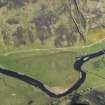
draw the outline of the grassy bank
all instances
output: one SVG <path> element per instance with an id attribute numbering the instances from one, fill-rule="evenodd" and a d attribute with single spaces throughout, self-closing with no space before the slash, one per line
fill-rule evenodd
<path id="1" fill-rule="evenodd" d="M 48 51 L 33 51 L 29 52 L 27 51 L 23 53 L 22 52 L 18 53 L 13 53 L 9 55 L 1 54 L 0 57 L 0 66 L 15 71 L 23 73 L 35 79 L 41 80 L 42 81 L 47 85 L 50 87 L 58 87 L 67 88 L 75 82 L 79 77 L 79 73 L 74 70 L 73 65 L 75 61 L 75 57 L 98 51 L 103 49 L 105 44 L 104 40 L 102 43 L 99 43 L 93 46 L 88 48 L 79 49 L 69 49 L 66 51 L 46 50 Z M 13 78 L 8 77 L 1 75 L 0 83 L 1 83 L 0 87 L 1 93 L 0 97 L 3 97 L 1 101 L 2 104 L 9 105 L 6 103 L 11 103 L 17 105 L 23 104 L 26 103 L 26 105 L 27 105 L 28 102 L 25 100 L 33 99 L 35 102 L 34 101 L 32 105 L 44 105 L 50 103 L 51 99 L 38 89 L 30 86 L 20 81 Z M 99 66 L 99 70 L 96 70 L 96 68 L 93 68 L 93 63 L 102 58 L 100 57 L 90 61 L 84 65 L 84 69 L 87 73 L 87 78 L 85 82 L 82 86 L 78 91 L 85 90 L 88 88 L 92 88 L 98 85 L 100 85 L 104 83 L 104 79 L 98 76 L 104 76 L 104 68 L 100 67 Z M 104 88 L 96 88 L 100 90 L 105 89 L 105 86 L 101 86 Z M 7 97 L 10 96 L 9 98 Z"/>

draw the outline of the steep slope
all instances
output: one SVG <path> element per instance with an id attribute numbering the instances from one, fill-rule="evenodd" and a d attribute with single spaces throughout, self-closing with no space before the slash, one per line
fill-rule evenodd
<path id="1" fill-rule="evenodd" d="M 58 1 L 54 0 L 5 0 L 1 0 L 0 3 L 1 6 L 0 11 L 0 48 L 2 48 L 2 51 L 11 50 L 19 48 L 58 48 L 83 45 L 93 43 L 92 39 L 95 39 L 92 37 L 100 37 L 100 35 L 99 35 L 94 36 L 90 34 L 96 33 L 97 29 L 99 33 L 105 34 L 103 33 L 105 32 L 100 30 L 104 30 L 104 16 L 105 5 L 104 0 L 99 1 L 95 0 L 84 0 L 65 0 Z M 101 38 L 105 37 L 103 35 Z M 93 5 L 95 5 L 95 9 Z"/>

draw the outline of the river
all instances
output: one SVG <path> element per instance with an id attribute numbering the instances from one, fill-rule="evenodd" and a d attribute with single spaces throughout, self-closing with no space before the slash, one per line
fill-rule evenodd
<path id="1" fill-rule="evenodd" d="M 17 71 L 16 73 L 14 69 L 14 71 L 2 68 L 0 68 L 0 73 L 4 74 L 4 75 L 12 77 L 18 79 L 27 83 L 31 85 L 33 85 L 33 86 L 38 88 L 51 97 L 58 98 L 65 96 L 73 92 L 79 88 L 85 81 L 86 77 L 86 74 L 84 70 L 82 70 L 82 68 L 83 64 L 92 59 L 100 56 L 104 54 L 105 54 L 105 50 L 102 50 L 95 53 L 89 54 L 88 54 L 84 56 L 80 57 L 77 59 L 76 60 L 74 64 L 74 69 L 78 71 L 80 73 L 80 77 L 79 80 L 74 83 L 72 87 L 71 85 L 70 88 L 68 88 L 65 92 L 58 94 L 52 92 L 40 81 L 32 78 L 26 75 L 18 73 Z"/>

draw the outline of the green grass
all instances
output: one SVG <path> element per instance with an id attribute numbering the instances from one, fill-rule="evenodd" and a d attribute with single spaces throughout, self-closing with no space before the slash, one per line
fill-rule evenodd
<path id="1" fill-rule="evenodd" d="M 50 48 L 54 48 L 54 39 L 56 35 L 54 33 L 54 37 L 49 38 L 43 46 L 41 45 L 40 40 L 36 37 L 38 37 L 34 24 L 31 24 L 30 21 L 32 21 L 33 17 L 37 16 L 41 7 L 41 6 L 44 2 L 46 4 L 45 0 L 39 0 L 37 3 L 33 4 L 26 5 L 24 8 L 12 9 L 8 11 L 8 8 L 4 7 L 0 9 L 0 25 L 1 29 L 6 30 L 9 34 L 9 46 L 4 45 L 3 38 L 2 39 L 2 34 L 0 31 L 0 67 L 1 67 L 9 69 L 13 71 L 24 73 L 26 75 L 38 80 L 41 80 L 42 82 L 50 87 L 55 87 L 68 88 L 75 82 L 79 79 L 79 74 L 78 72 L 74 70 L 73 65 L 75 61 L 75 57 L 83 55 L 101 50 L 105 47 L 105 41 L 99 44 L 97 44 L 91 47 L 82 49 L 73 49 L 69 48 L 66 50 L 62 50 L 64 51 L 54 49 L 52 50 L 45 50 L 40 51 L 36 50 L 29 51 L 30 49 L 41 48 L 39 49 Z M 2 75 L 0 75 L 0 105 L 28 105 L 29 101 L 33 99 L 33 101 L 32 105 L 48 105 L 48 103 L 50 103 L 52 99 L 47 96 L 47 95 L 38 89 L 27 84 L 19 80 L 9 77 Z M 105 75 L 104 68 L 103 64 L 97 69 L 93 67 L 94 62 L 95 62 L 102 58 L 100 57 L 90 61 L 83 66 L 84 71 L 88 72 L 87 73 L 87 77 L 85 82 L 82 86 L 78 91 L 85 90 L 88 88 L 97 87 L 95 88 L 101 91 L 101 90 L 105 90 L 105 83 L 103 78 L 100 78 L 100 76 L 104 77 Z M 35 35 L 36 40 L 32 45 L 28 42 L 26 46 L 16 47 L 14 47 L 13 39 L 12 38 L 12 34 L 16 31 L 16 27 L 11 25 L 7 24 L 7 20 L 11 18 L 15 18 L 20 21 L 19 22 L 22 27 L 26 30 L 30 27 L 33 27 L 32 31 Z M 100 30 L 95 31 L 97 32 L 87 32 L 87 44 L 93 43 L 99 40 L 100 39 L 104 38 L 104 29 Z M 64 14 L 60 16 L 59 20 L 54 26 L 55 29 L 61 25 L 67 26 L 69 29 L 69 23 L 71 27 L 71 25 L 70 21 Z M 65 0 L 60 0 L 62 1 L 55 1 L 57 5 L 47 4 L 49 9 L 49 10 L 54 11 L 54 9 L 59 7 L 64 1 Z M 83 41 L 78 43 L 75 43 L 74 47 L 75 46 L 79 46 L 84 45 Z M 27 41 L 27 35 L 24 34 L 26 39 Z M 11 94 L 15 93 L 16 95 L 14 96 Z M 10 53 L 12 51 L 15 53 Z M 19 51 L 21 52 L 16 52 Z M 64 105 L 66 104 L 61 104 Z"/>
<path id="2" fill-rule="evenodd" d="M 86 73 L 87 75 L 85 83 L 82 85 L 78 91 L 85 90 L 89 89 L 90 88 L 100 91 L 105 91 L 105 62 L 103 62 L 103 59 L 105 61 L 105 56 L 104 58 L 105 55 L 101 56 L 91 60 L 83 65 L 83 69 Z"/>
<path id="3" fill-rule="evenodd" d="M 4 67 L 14 71 L 14 70 L 18 72 L 24 73 L 29 76 L 34 77 L 32 78 L 37 79 L 42 81 L 46 84 L 50 86 L 66 86 L 66 87 L 71 84 L 75 82 L 78 78 L 79 74 L 73 69 L 73 65 L 75 58 L 75 56 L 73 56 L 77 53 L 70 51 L 72 52 L 63 52 L 52 54 L 46 54 L 38 55 L 34 55 L 35 52 L 32 53 L 34 54 L 29 53 L 25 54 L 16 54 L 8 56 L 2 56 L 0 60 L 0 65 Z"/>
<path id="4" fill-rule="evenodd" d="M 17 53 L 11 54 L 7 56 L 3 56 L 3 53 L 0 57 L 0 66 L 14 71 L 21 72 L 35 79 L 41 80 L 42 81 L 47 85 L 50 87 L 54 87 L 69 88 L 79 77 L 79 73 L 74 70 L 73 68 L 73 64 L 75 60 L 75 56 L 79 54 L 78 53 L 74 51 L 59 51 L 41 51 L 43 52 L 37 51 L 31 51 L 33 52 Z M 25 83 L 15 79 L 11 77 L 12 78 L 8 77 L 5 76 L 5 80 L 7 84 L 5 87 L 3 80 L 2 82 L 2 78 L 0 83 L 4 85 L 0 85 L 0 89 L 1 93 L 0 97 L 5 97 L 5 100 L 1 98 L 0 99 L 2 99 L 0 102 L 1 103 L 4 105 L 8 105 L 8 103 L 18 105 L 25 104 L 27 105 L 28 101 L 30 101 L 32 98 L 35 102 L 31 105 L 45 105 L 51 101 L 51 97 L 50 99 L 46 94 L 42 92 L 38 89 L 34 87 L 32 87 Z M 11 96 L 11 95 L 15 90 L 16 96 Z M 6 88 L 3 88 L 4 87 Z"/>
<path id="5" fill-rule="evenodd" d="M 50 98 L 42 92 L 39 90 L 21 81 L 14 79 L 13 78 L 2 75 L 0 75 L 0 79 L 1 77 L 0 82 L 0 104 L 3 105 L 29 105 L 27 104 L 31 101 L 33 101 L 32 105 L 44 105 L 48 103 L 50 103 L 51 99 L 52 98 Z"/>
<path id="6" fill-rule="evenodd" d="M 24 51 L 19 53 L 15 52 L 8 55 L 2 53 L 0 56 L 0 66 L 5 68 L 10 69 L 14 71 L 21 72 L 35 79 L 41 80 L 42 81 L 47 85 L 50 87 L 60 87 L 67 88 L 75 82 L 79 77 L 79 73 L 74 70 L 73 65 L 75 61 L 75 57 L 78 56 L 85 55 L 86 53 L 90 53 L 98 51 L 103 49 L 105 44 L 104 40 L 102 43 L 96 45 L 89 48 L 79 49 L 70 49 L 70 47 L 67 51 L 53 50 L 45 50 L 39 51 L 35 50 L 31 51 Z M 40 91 L 40 90 L 25 83 L 20 81 L 13 78 L 7 77 L 5 75 L 4 79 L 5 77 L 6 85 L 5 83 L 2 79 L 1 77 L 0 82 L 0 92 L 1 92 L 0 96 L 1 98 L 0 103 L 2 103 L 4 105 L 8 105 L 8 103 L 18 105 L 25 104 L 27 105 L 28 101 L 32 99 L 35 101 L 32 105 L 45 105 L 48 103 L 50 103 L 51 99 L 44 93 Z M 99 59 L 101 59 L 101 57 L 100 57 L 92 60 L 85 64 L 83 68 L 84 68 L 85 71 L 89 71 L 87 74 L 87 78 L 85 82 L 82 86 L 78 91 L 85 90 L 88 88 L 89 88 L 102 84 L 104 84 L 104 79 L 100 78 L 96 75 L 94 74 L 97 74 L 104 77 L 104 68 L 99 68 L 99 70 L 95 70 L 93 67 L 93 63 Z M 96 89 L 101 90 L 105 90 L 105 86 L 100 86 L 100 88 L 96 87 Z M 14 96 L 10 95 L 14 92 L 16 93 L 16 96 Z"/>

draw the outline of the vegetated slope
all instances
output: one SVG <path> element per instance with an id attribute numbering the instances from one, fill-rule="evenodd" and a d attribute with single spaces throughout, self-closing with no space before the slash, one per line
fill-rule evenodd
<path id="1" fill-rule="evenodd" d="M 36 1 L 38 0 L 6 0 L 2 1 L 2 0 L 0 2 L 1 6 L 0 11 L 0 28 L 1 26 L 0 35 L 0 47 L 5 50 L 7 49 L 11 49 L 23 47 L 45 48 L 66 47 L 73 46 L 82 43 L 87 42 L 88 30 L 90 31 L 90 30 L 93 26 L 93 22 L 90 21 L 94 20 L 94 24 L 96 21 L 101 24 L 99 20 L 102 19 L 103 13 L 103 12 L 98 12 L 98 10 L 94 9 L 88 10 L 91 9 L 87 6 L 87 9 L 84 8 L 84 5 L 90 5 L 88 3 L 83 1 L 69 0 L 56 1 L 42 0 Z M 93 20 L 93 10 L 95 13 L 94 12 L 95 15 Z M 99 11 L 101 11 L 101 9 L 100 8 Z M 98 3 L 97 0 L 96 3 Z"/>
<path id="2" fill-rule="evenodd" d="M 21 3 L 26 2 L 24 1 L 19 1 L 18 0 L 19 4 L 15 1 L 8 1 L 6 5 L 1 8 L 0 7 L 0 12 L 2 16 L 0 26 L 1 24 L 1 35 L 4 46 L 9 47 L 9 46 L 14 47 L 26 46 L 29 44 L 34 45 L 39 48 L 39 47 L 43 46 L 48 47 L 61 47 L 70 46 L 75 44 L 77 40 L 77 35 L 75 34 L 79 34 L 82 39 L 84 37 L 82 32 L 80 35 L 79 29 L 78 26 L 76 24 L 78 23 L 74 23 L 72 18 L 70 14 L 71 14 L 70 6 L 71 4 L 67 5 L 67 3 L 62 1 L 63 2 L 55 2 L 55 1 L 51 3 L 49 1 L 49 4 L 44 1 L 44 3 L 36 2 L 34 4 L 30 2 L 25 4 L 20 7 Z M 52 4 L 52 3 L 56 3 L 50 7 L 48 6 Z M 73 10 L 78 12 L 78 14 L 79 14 L 78 10 L 75 10 L 76 6 Z M 72 3 L 74 6 L 76 4 Z M 10 3 L 12 2 L 12 6 Z M 13 6 L 16 5 L 15 7 Z"/>

